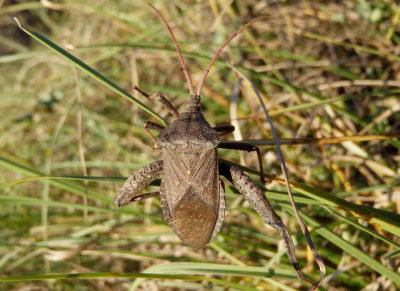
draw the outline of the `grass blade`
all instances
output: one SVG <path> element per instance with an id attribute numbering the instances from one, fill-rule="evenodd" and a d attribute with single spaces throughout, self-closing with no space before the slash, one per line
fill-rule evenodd
<path id="1" fill-rule="evenodd" d="M 58 54 L 71 62 L 79 68 L 87 73 L 96 80 L 116 93 L 121 96 L 136 104 L 142 109 L 154 117 L 164 125 L 166 125 L 166 121 L 156 113 L 138 100 L 121 88 L 101 74 L 80 60 L 70 53 L 49 40 L 42 35 L 36 32 L 27 29 L 23 27 L 20 23 L 17 18 L 14 17 L 15 22 L 17 23 L 20 29 L 42 44 Z"/>

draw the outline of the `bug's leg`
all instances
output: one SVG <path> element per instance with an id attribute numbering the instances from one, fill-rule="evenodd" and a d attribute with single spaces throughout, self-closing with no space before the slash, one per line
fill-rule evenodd
<path id="1" fill-rule="evenodd" d="M 246 143 L 238 142 L 219 142 L 221 143 L 217 146 L 220 148 L 230 149 L 237 150 L 245 150 L 250 152 L 252 151 L 256 151 L 257 153 L 259 163 L 260 175 L 260 179 L 262 183 L 265 183 L 262 160 L 260 151 L 258 147 L 254 145 Z"/>
<path id="2" fill-rule="evenodd" d="M 145 121 L 143 125 L 144 129 L 147 130 L 151 130 L 149 129 L 157 131 L 158 133 L 164 129 L 165 127 L 156 123 L 149 121 Z"/>
<path id="3" fill-rule="evenodd" d="M 216 126 L 212 128 L 219 133 L 221 134 L 219 135 L 223 135 L 233 132 L 235 129 L 235 127 L 231 125 L 219 125 L 221 126 Z"/>
<path id="4" fill-rule="evenodd" d="M 153 197 L 160 196 L 160 192 L 156 191 L 158 192 L 153 192 L 145 193 L 135 196 L 129 201 L 129 203 L 138 201 Z"/>
<path id="5" fill-rule="evenodd" d="M 289 259 L 296 272 L 299 279 L 312 286 L 313 284 L 310 280 L 306 279 L 300 269 L 295 253 L 295 248 L 292 240 L 283 222 L 273 209 L 261 188 L 243 172 L 237 168 L 226 163 L 219 163 L 220 174 L 228 179 L 240 193 L 244 195 L 246 199 L 250 204 L 263 219 L 264 222 L 279 231 L 283 240 L 286 251 Z"/>
<path id="6" fill-rule="evenodd" d="M 175 118 L 179 118 L 180 115 L 179 114 L 175 107 L 170 103 L 166 97 L 159 93 L 152 94 L 150 95 L 140 89 L 136 86 L 135 85 L 134 89 L 141 93 L 144 96 L 150 100 L 154 100 L 155 99 L 165 106 L 169 111 Z"/>
<path id="7" fill-rule="evenodd" d="M 155 146 L 154 147 L 155 149 L 159 149 L 159 148 L 156 142 L 155 138 L 150 131 L 150 130 L 154 130 L 158 132 L 158 133 L 166 127 L 164 127 L 156 123 L 149 121 L 145 121 L 143 125 L 143 127 L 145 131 L 153 141 Z"/>
<path id="8" fill-rule="evenodd" d="M 157 192 L 152 193 L 148 193 L 140 195 L 139 192 L 148 186 L 150 183 L 163 173 L 163 161 L 156 161 L 145 166 L 130 176 L 128 178 L 114 199 L 114 203 L 118 206 L 123 206 L 133 201 L 144 199 L 158 195 Z"/>

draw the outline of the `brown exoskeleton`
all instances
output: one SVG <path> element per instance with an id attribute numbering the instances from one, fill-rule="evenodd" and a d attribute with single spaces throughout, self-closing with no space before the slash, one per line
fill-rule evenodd
<path id="1" fill-rule="evenodd" d="M 128 203 L 156 196 L 160 196 L 163 214 L 167 222 L 180 239 L 193 248 L 201 248 L 212 241 L 221 228 L 224 219 L 225 199 L 223 182 L 218 177 L 222 175 L 230 181 L 245 197 L 266 223 L 279 231 L 284 242 L 288 256 L 300 279 L 309 284 L 314 284 L 304 277 L 298 265 L 292 240 L 285 226 L 279 217 L 274 211 L 260 187 L 239 169 L 227 163 L 219 163 L 217 149 L 222 148 L 252 151 L 257 151 L 260 167 L 260 174 L 262 182 L 264 181 L 260 150 L 255 146 L 250 144 L 234 142 L 221 142 L 218 133 L 226 134 L 233 131 L 234 127 L 229 125 L 213 127 L 205 120 L 200 110 L 201 105 L 200 96 L 203 83 L 211 67 L 224 47 L 242 30 L 253 23 L 256 19 L 244 26 L 231 36 L 221 47 L 206 70 L 195 94 L 190 76 L 186 68 L 177 43 L 172 31 L 164 18 L 158 10 L 149 4 L 157 13 L 168 29 L 175 43 L 183 70 L 189 85 L 190 93 L 190 98 L 186 105 L 186 109 L 181 116 L 170 102 L 163 96 L 159 94 L 153 95 L 165 105 L 176 119 L 166 128 L 155 123 L 147 121 L 144 125 L 145 130 L 151 135 L 149 129 L 160 132 L 154 140 L 156 145 L 162 152 L 162 160 L 150 163 L 131 175 L 120 190 L 114 201 L 119 206 L 127 205 Z M 152 181 L 163 174 L 159 192 L 141 194 L 142 190 Z M 147 97 L 151 97 L 138 88 L 135 88 Z"/>

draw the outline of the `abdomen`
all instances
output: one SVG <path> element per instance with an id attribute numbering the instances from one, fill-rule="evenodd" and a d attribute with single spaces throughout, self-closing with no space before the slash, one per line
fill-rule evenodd
<path id="1" fill-rule="evenodd" d="M 163 151 L 164 171 L 164 176 L 161 186 L 161 200 L 164 216 L 171 227 L 182 240 L 190 246 L 194 248 L 200 248 L 207 244 L 213 236 L 216 225 L 220 226 L 222 217 L 220 209 L 223 201 L 221 201 L 220 196 L 221 191 L 219 181 L 217 150 L 214 148 L 204 151 L 193 152 L 193 151 L 172 150 Z"/>

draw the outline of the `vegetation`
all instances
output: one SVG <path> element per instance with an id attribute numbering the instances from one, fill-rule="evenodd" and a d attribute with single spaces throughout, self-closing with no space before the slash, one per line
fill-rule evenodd
<path id="1" fill-rule="evenodd" d="M 182 111 L 189 92 L 176 52 L 167 30 L 144 1 L 96 1 L 66 0 L 61 2 L 43 1 L 0 1 L 0 8 L 0 224 L 0 290 L 29 288 L 59 290 L 273 290 L 307 290 L 297 278 L 280 243 L 279 233 L 268 227 L 231 185 L 226 181 L 227 205 L 224 226 L 215 240 L 202 250 L 193 250 L 182 243 L 163 219 L 159 199 L 153 198 L 119 209 L 112 204 L 113 196 L 129 174 L 144 165 L 160 158 L 160 153 L 153 150 L 153 142 L 141 127 L 145 119 L 160 123 L 171 122 L 166 109 L 156 102 L 149 101 L 132 89 L 136 85 L 148 93 L 162 92 Z M 237 100 L 233 92 L 240 79 L 239 72 L 251 80 L 262 94 L 280 138 L 298 208 L 327 267 L 327 275 L 320 290 L 395 290 L 400 287 L 400 141 L 400 103 L 399 30 L 400 6 L 393 1 L 352 0 L 348 1 L 175 1 L 152 2 L 165 16 L 174 31 L 195 84 L 221 44 L 243 24 L 261 15 L 267 16 L 246 30 L 226 48 L 212 69 L 203 89 L 204 114 L 211 125 L 234 124 L 238 130 L 223 139 L 250 140 L 261 147 L 268 182 L 264 191 L 297 243 L 297 256 L 305 273 L 316 282 L 319 272 L 290 206 L 269 126 L 252 88 L 243 80 Z M 256 154 L 221 150 L 220 157 L 243 166 L 259 184 Z M 32 33 L 28 36 L 12 19 L 13 15 Z M 156 192 L 160 181 L 155 181 L 147 190 Z"/>

